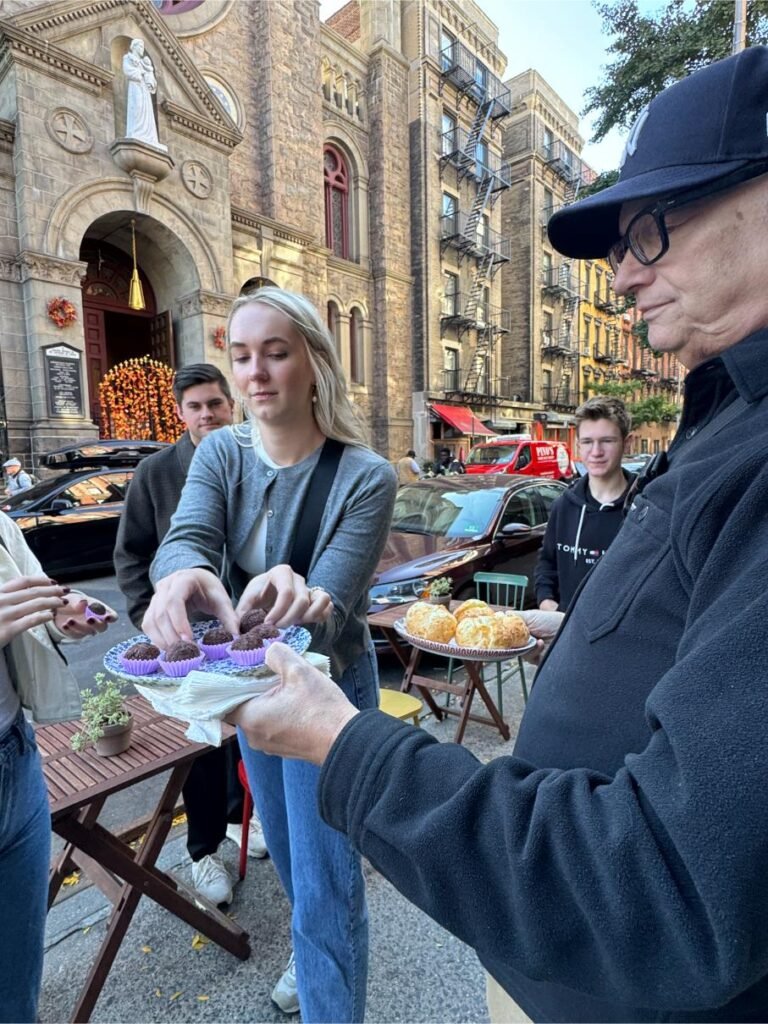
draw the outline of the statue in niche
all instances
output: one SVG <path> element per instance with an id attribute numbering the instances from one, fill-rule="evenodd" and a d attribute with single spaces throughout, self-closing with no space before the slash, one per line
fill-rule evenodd
<path id="1" fill-rule="evenodd" d="M 145 52 L 143 39 L 134 39 L 123 59 L 122 68 L 128 83 L 127 100 L 126 137 L 140 141 L 161 150 L 167 151 L 167 147 L 159 142 L 152 101 L 152 96 L 156 93 L 157 83 L 151 59 Z"/>

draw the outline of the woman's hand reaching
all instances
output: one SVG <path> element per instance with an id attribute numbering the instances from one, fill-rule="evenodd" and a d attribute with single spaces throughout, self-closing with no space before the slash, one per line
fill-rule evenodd
<path id="1" fill-rule="evenodd" d="M 53 622 L 57 614 L 68 606 L 65 602 L 69 589 L 53 582 L 45 575 L 37 576 L 19 576 L 0 586 L 0 647 L 3 647 L 20 634 L 33 627 Z"/>
<path id="2" fill-rule="evenodd" d="M 179 639 L 192 640 L 192 632 L 189 619 L 189 611 L 201 612 L 219 620 L 222 626 L 234 634 L 238 632 L 239 617 L 235 612 L 226 590 L 218 577 L 208 570 L 198 568 L 178 571 L 159 581 L 142 624 L 144 631 L 157 646 L 166 651 Z"/>
<path id="3" fill-rule="evenodd" d="M 265 623 L 282 628 L 292 625 L 325 622 L 333 614 L 333 604 L 330 595 L 322 588 L 309 586 L 303 577 L 292 570 L 290 566 L 283 563 L 253 578 L 244 590 L 236 609 L 238 618 L 254 608 L 263 608 L 268 611 Z"/>

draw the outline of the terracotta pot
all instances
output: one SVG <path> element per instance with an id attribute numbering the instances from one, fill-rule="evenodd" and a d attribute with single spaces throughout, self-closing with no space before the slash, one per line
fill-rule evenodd
<path id="1" fill-rule="evenodd" d="M 133 724 L 132 715 L 126 723 L 106 726 L 101 737 L 95 741 L 95 753 L 100 756 L 112 756 L 122 753 L 130 747 Z"/>
<path id="2" fill-rule="evenodd" d="M 435 605 L 441 605 L 445 607 L 449 607 L 452 600 L 452 595 L 448 594 L 449 595 L 442 595 L 434 597 L 429 597 L 426 599 L 427 603 Z"/>

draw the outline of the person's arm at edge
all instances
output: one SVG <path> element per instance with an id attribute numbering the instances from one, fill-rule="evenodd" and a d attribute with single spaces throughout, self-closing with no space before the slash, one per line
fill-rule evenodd
<path id="1" fill-rule="evenodd" d="M 507 968 L 533 978 L 548 978 L 596 996 L 667 1011 L 719 1006 L 760 979 L 768 944 L 761 922 L 768 909 L 768 896 L 759 897 L 765 864 L 755 821 L 765 821 L 768 805 L 754 757 L 735 759 L 727 741 L 733 698 L 725 695 L 713 652 L 730 636 L 735 678 L 749 678 L 755 659 L 754 639 L 764 635 L 767 599 L 703 639 L 697 652 L 659 681 L 649 700 L 654 728 L 646 751 L 630 757 L 613 779 L 588 770 L 539 770 L 512 756 L 481 765 L 460 746 L 442 742 L 377 712 L 362 712 L 343 725 L 323 766 L 318 786 L 318 803 L 325 821 L 342 832 L 401 893 L 473 948 L 497 978 Z M 754 702 L 743 696 L 754 712 L 739 747 L 751 750 L 766 722 L 755 722 Z M 701 703 L 693 729 L 683 707 L 695 691 Z M 736 774 L 746 807 L 731 799 Z M 701 736 L 708 736 L 706 764 L 701 761 Z M 668 720 L 669 733 L 658 725 Z"/>

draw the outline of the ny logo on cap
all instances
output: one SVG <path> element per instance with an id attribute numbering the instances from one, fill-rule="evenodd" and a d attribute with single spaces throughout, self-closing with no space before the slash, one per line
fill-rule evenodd
<path id="1" fill-rule="evenodd" d="M 628 157 L 633 156 L 636 151 L 640 134 L 649 114 L 649 105 L 646 105 L 641 111 L 633 125 L 627 138 L 619 163 L 619 169 L 623 168 L 625 162 Z"/>

